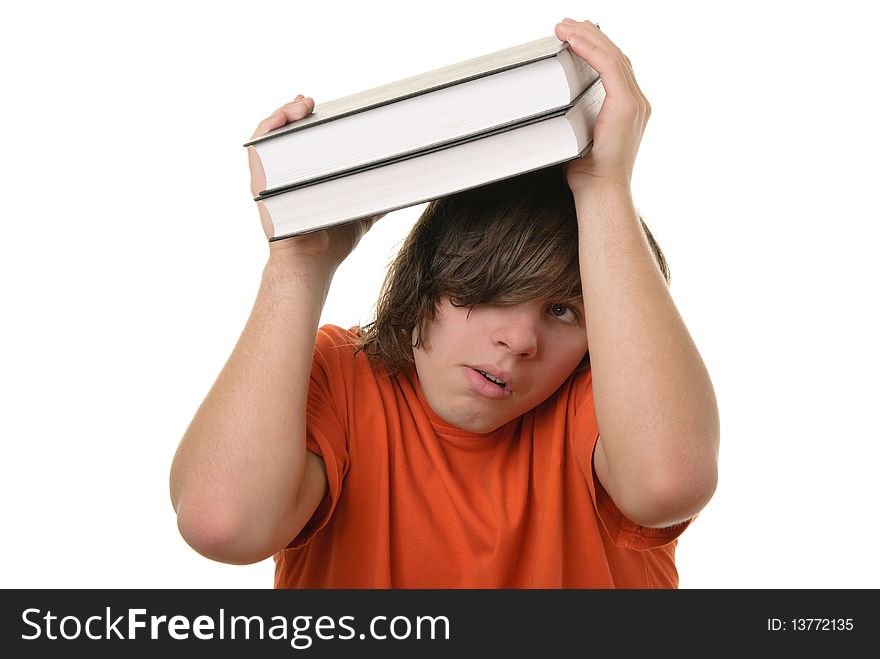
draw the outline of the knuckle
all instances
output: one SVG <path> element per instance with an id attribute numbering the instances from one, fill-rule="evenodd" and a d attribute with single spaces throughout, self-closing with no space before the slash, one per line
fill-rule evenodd
<path id="1" fill-rule="evenodd" d="M 640 109 L 638 101 L 633 97 L 629 97 L 621 101 L 621 113 L 633 118 L 640 116 Z"/>

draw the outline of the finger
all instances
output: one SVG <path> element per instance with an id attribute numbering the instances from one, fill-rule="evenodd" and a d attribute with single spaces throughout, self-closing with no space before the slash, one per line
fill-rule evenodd
<path id="1" fill-rule="evenodd" d="M 641 89 L 636 79 L 630 59 L 621 53 L 624 61 L 624 72 L 627 78 L 630 88 L 633 92 L 639 104 L 640 110 L 640 114 L 643 118 L 643 124 L 650 115 L 651 109 L 650 104 Z"/>
<path id="2" fill-rule="evenodd" d="M 378 221 L 382 219 L 388 213 L 382 213 L 377 215 L 372 216 L 364 220 L 364 229 L 365 233 L 370 228 Z"/>
<path id="3" fill-rule="evenodd" d="M 309 115 L 314 110 L 314 100 L 310 97 L 306 97 L 299 95 L 294 101 L 288 102 L 277 110 L 282 112 L 286 115 L 288 122 L 295 121 Z"/>
<path id="4" fill-rule="evenodd" d="M 303 118 L 309 115 L 314 109 L 314 99 L 298 95 L 294 100 L 284 105 L 279 108 L 260 123 L 257 127 L 253 135 L 254 138 L 286 125 L 286 124 Z"/>
<path id="5" fill-rule="evenodd" d="M 251 190 L 253 197 L 258 195 L 265 189 L 266 180 L 262 163 L 256 151 L 253 146 L 248 146 L 247 151 L 249 167 L 251 172 Z"/>
<path id="6" fill-rule="evenodd" d="M 615 49 L 620 59 L 620 67 L 626 79 L 629 88 L 638 105 L 640 117 L 643 124 L 646 122 L 651 110 L 650 105 L 645 95 L 638 84 L 630 58 L 608 39 L 608 43 Z M 602 34 L 601 36 L 607 39 L 606 35 Z"/>
<path id="7" fill-rule="evenodd" d="M 588 62 L 600 75 L 608 95 L 619 95 L 630 92 L 625 75 L 621 68 L 620 55 L 615 46 L 590 22 L 578 23 L 558 23 L 555 29 L 557 38 L 568 42 L 571 50 L 577 55 Z"/>
<path id="8" fill-rule="evenodd" d="M 628 85 L 632 93 L 641 101 L 647 105 L 647 100 L 636 80 L 630 59 L 612 42 L 610 38 L 601 31 L 598 23 L 594 23 L 589 21 L 579 22 L 569 18 L 564 18 L 560 25 L 568 29 L 575 30 L 579 27 L 584 28 L 585 32 L 573 32 L 578 36 L 588 36 L 591 34 L 598 39 L 602 39 L 611 47 L 616 51 L 623 62 L 622 70 L 627 80 Z M 595 28 L 595 32 L 591 31 L 591 28 Z"/>
<path id="9" fill-rule="evenodd" d="M 565 18 L 560 22 L 562 23 L 570 25 L 578 24 L 579 22 L 574 20 L 574 19 L 569 18 Z M 591 20 L 592 24 L 597 28 L 595 29 L 600 29 L 599 23 L 597 22 L 592 22 Z"/>
<path id="10" fill-rule="evenodd" d="M 560 27 L 571 30 L 583 29 L 588 33 L 592 32 L 598 37 L 613 46 L 613 42 L 601 30 L 597 22 L 589 21 L 576 21 L 570 18 L 566 18 L 557 25 Z"/>
<path id="11" fill-rule="evenodd" d="M 567 42 L 574 53 L 588 62 L 599 74 L 608 97 L 613 100 L 633 105 L 633 110 L 641 114 L 646 113 L 647 101 L 637 84 L 628 59 L 613 42 L 592 23 L 588 21 L 581 23 L 567 19 L 556 26 L 556 37 Z"/>
<path id="12" fill-rule="evenodd" d="M 650 115 L 651 107 L 637 80 L 632 63 L 629 57 L 618 49 L 623 60 L 624 64 L 624 71 L 627 77 L 629 84 L 641 106 L 645 114 L 645 118 Z"/>
<path id="13" fill-rule="evenodd" d="M 362 220 L 357 223 L 355 241 L 356 243 L 360 241 L 378 220 L 385 216 L 385 213 L 369 217 Z"/>

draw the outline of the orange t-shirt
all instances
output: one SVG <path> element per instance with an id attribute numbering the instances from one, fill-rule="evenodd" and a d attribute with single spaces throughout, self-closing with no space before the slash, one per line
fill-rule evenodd
<path id="1" fill-rule="evenodd" d="M 324 458 L 330 490 L 308 523 L 287 548 L 276 554 L 275 588 L 678 588 L 678 576 L 674 561 L 674 545 L 687 524 L 663 529 L 640 527 L 623 516 L 595 477 L 591 458 L 598 436 L 589 370 L 572 375 L 547 401 L 493 432 L 479 435 L 448 425 L 427 405 L 412 365 L 393 377 L 372 369 L 366 354 L 354 351 L 354 333 L 329 324 L 318 331 L 308 399 L 308 449 Z"/>

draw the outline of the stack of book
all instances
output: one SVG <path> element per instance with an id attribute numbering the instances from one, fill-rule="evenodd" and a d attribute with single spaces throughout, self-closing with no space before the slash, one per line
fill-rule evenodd
<path id="1" fill-rule="evenodd" d="M 577 158 L 590 148 L 594 123 L 606 95 L 597 72 L 553 35 L 316 106 L 312 114 L 245 143 L 257 151 L 266 175 L 266 188 L 254 198 L 265 204 L 273 225 L 269 240 L 277 240 L 411 206 L 467 189 Z"/>

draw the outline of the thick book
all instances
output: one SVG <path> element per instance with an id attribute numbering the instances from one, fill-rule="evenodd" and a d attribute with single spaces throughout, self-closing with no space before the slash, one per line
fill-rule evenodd
<path id="1" fill-rule="evenodd" d="M 254 146 L 262 163 L 267 179 L 265 194 L 318 180 L 328 176 L 394 159 L 468 139 L 476 135 L 526 121 L 570 106 L 578 95 L 598 79 L 596 71 L 569 49 L 567 43 L 550 36 L 318 105 L 309 116 L 249 141 L 244 146 Z"/>
<path id="2" fill-rule="evenodd" d="M 424 151 L 325 178 L 317 182 L 259 195 L 256 200 L 264 202 L 270 218 L 269 240 L 276 240 L 382 214 L 435 199 L 450 194 L 577 158 L 586 153 L 592 143 L 593 127 L 606 94 L 600 79 L 596 80 L 568 108 Z"/>

